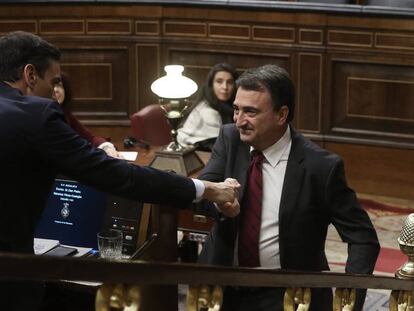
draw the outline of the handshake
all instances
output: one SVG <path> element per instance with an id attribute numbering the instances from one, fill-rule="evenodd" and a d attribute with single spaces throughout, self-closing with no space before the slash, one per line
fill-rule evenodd
<path id="1" fill-rule="evenodd" d="M 238 199 L 240 186 L 239 182 L 235 179 L 231 178 L 227 178 L 224 182 L 215 183 L 207 181 L 202 180 L 205 186 L 205 190 L 202 198 L 216 203 L 221 212 L 227 217 L 234 217 L 238 215 L 240 211 L 240 205 Z"/>

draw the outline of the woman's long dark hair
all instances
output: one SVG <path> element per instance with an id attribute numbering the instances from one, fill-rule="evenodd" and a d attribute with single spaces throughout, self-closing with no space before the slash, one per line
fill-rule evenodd
<path id="1" fill-rule="evenodd" d="M 68 75 L 64 72 L 61 72 L 61 80 L 63 88 L 65 93 L 63 102 L 61 104 L 62 108 L 65 112 L 70 110 L 71 107 L 70 107 L 72 99 L 72 88 L 69 79 Z"/>
<path id="2" fill-rule="evenodd" d="M 236 91 L 236 87 L 234 87 L 233 92 L 230 98 L 225 102 L 221 102 L 216 96 L 213 89 L 213 84 L 216 73 L 221 71 L 228 72 L 233 78 L 234 82 L 238 79 L 238 74 L 235 68 L 231 65 L 227 63 L 221 63 L 214 65 L 208 74 L 206 83 L 203 87 L 201 91 L 197 102 L 205 100 L 209 103 L 211 107 L 217 111 L 220 115 L 222 119 L 223 124 L 229 123 L 233 122 L 233 102 L 235 97 Z"/>

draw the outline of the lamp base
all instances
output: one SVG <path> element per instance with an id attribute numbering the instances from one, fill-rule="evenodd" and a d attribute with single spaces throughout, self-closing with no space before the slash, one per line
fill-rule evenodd
<path id="1" fill-rule="evenodd" d="M 167 150 L 156 151 L 154 158 L 150 164 L 150 166 L 161 170 L 172 170 L 178 174 L 188 176 L 195 172 L 204 167 L 204 163 L 202 161 L 196 153 L 194 147 L 190 147 L 182 151 L 165 151 Z"/>

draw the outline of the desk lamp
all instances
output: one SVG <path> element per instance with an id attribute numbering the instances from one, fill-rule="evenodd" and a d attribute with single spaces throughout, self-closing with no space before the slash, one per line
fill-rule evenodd
<path id="1" fill-rule="evenodd" d="M 197 85 L 194 81 L 187 77 L 183 76 L 184 67 L 180 65 L 168 65 L 164 67 L 166 75 L 158 79 L 152 83 L 151 88 L 152 92 L 156 94 L 159 98 L 160 105 L 163 110 L 168 121 L 172 128 L 171 132 L 172 140 L 168 145 L 163 146 L 161 150 L 156 152 L 154 159 L 151 163 L 150 166 L 160 169 L 167 170 L 172 170 L 179 174 L 187 176 L 203 167 L 203 163 L 196 153 L 194 147 L 183 147 L 177 140 L 177 129 L 185 117 L 185 111 L 189 108 L 190 104 L 188 98 L 197 91 Z"/>

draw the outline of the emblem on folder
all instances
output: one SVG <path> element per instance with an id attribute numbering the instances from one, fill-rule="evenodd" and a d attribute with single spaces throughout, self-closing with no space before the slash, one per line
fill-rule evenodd
<path id="1" fill-rule="evenodd" d="M 63 207 L 61 210 L 61 215 L 63 218 L 67 218 L 69 216 L 70 212 L 69 208 L 67 207 L 69 207 L 69 203 L 65 203 L 64 202 Z"/>

